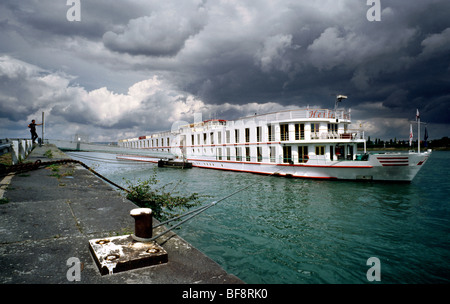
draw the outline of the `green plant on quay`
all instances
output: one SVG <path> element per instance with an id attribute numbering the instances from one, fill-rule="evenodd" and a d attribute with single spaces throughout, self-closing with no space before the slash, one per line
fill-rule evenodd
<path id="1" fill-rule="evenodd" d="M 156 186 L 159 182 L 156 177 L 156 171 L 154 171 L 153 175 L 144 181 L 140 179 L 135 183 L 125 179 L 126 187 L 129 191 L 126 197 L 137 205 L 142 208 L 148 208 L 152 209 L 153 215 L 157 220 L 162 221 L 181 215 L 184 212 L 191 208 L 201 204 L 203 198 L 207 197 L 207 196 L 194 193 L 187 195 L 182 195 L 174 190 L 181 182 L 180 180 L 171 191 L 167 191 L 168 187 L 175 183 L 169 183 L 162 186 Z"/>
<path id="2" fill-rule="evenodd" d="M 54 158 L 53 157 L 52 149 L 51 151 L 50 149 L 48 150 L 44 153 L 44 156 L 50 159 Z"/>

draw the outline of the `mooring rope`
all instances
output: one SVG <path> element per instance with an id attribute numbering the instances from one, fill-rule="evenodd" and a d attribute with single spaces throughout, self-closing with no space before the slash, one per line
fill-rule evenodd
<path id="1" fill-rule="evenodd" d="M 182 221 L 159 234 L 151 238 L 149 241 L 152 241 L 158 238 L 183 224 L 189 220 L 200 214 L 211 207 L 224 200 L 248 188 L 254 184 L 250 184 L 216 201 L 214 201 L 206 205 L 196 209 L 188 212 L 184 214 L 168 220 L 158 224 L 152 227 L 153 229 L 173 221 L 184 217 L 193 213 L 195 213 Z"/>
<path id="2" fill-rule="evenodd" d="M 173 221 L 177 220 L 191 214 L 194 214 L 187 218 L 182 221 L 159 234 L 149 239 L 149 241 L 153 241 L 165 234 L 178 227 L 186 222 L 191 219 L 195 217 L 211 207 L 224 200 L 254 185 L 255 184 L 251 184 L 246 186 L 216 201 L 214 201 L 206 205 L 190 211 L 186 213 L 171 219 L 167 220 L 156 225 L 152 227 L 154 229 L 161 226 Z M 277 171 L 267 176 L 272 176 L 278 173 L 281 170 L 277 170 Z"/>
<path id="3" fill-rule="evenodd" d="M 97 157 L 82 155 L 71 152 L 66 152 L 66 154 L 73 157 L 91 161 L 95 162 L 108 163 L 120 165 L 142 165 L 147 163 L 133 161 L 121 160 L 107 158 Z"/>

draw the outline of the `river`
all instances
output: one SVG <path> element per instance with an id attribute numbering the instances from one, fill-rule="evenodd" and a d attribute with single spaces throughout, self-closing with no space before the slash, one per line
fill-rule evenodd
<path id="1" fill-rule="evenodd" d="M 125 180 L 136 181 L 146 179 L 156 170 L 160 186 L 171 182 L 181 194 L 195 192 L 206 195 L 205 204 L 223 197 L 247 185 L 251 187 L 219 203 L 183 225 L 176 233 L 221 265 L 226 271 L 235 275 L 247 283 L 265 284 L 316 283 L 368 283 L 367 272 L 374 274 L 372 266 L 378 266 L 380 283 L 450 283 L 450 184 L 449 180 L 450 164 L 450 152 L 435 151 L 411 184 L 305 180 L 195 168 L 185 169 L 157 168 L 156 164 L 122 161 L 116 160 L 114 154 L 87 152 L 67 153 L 72 157 L 82 161 L 104 176 L 121 185 L 125 185 Z M 378 258 L 379 264 L 367 264 L 370 257 Z"/>

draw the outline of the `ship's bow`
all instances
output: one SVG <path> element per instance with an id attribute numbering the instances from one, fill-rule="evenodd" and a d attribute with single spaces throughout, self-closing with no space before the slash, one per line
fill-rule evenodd
<path id="1" fill-rule="evenodd" d="M 373 155 L 376 166 L 373 167 L 379 172 L 373 180 L 380 180 L 404 182 L 411 182 L 423 166 L 431 154 L 431 151 L 420 153 L 411 152 L 403 153 L 395 153 L 377 154 Z"/>

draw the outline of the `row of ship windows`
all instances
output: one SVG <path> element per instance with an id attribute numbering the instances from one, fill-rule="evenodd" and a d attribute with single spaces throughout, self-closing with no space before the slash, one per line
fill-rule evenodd
<path id="1" fill-rule="evenodd" d="M 165 138 L 158 139 L 133 141 L 125 143 L 124 146 L 130 148 L 140 148 L 159 147 L 165 147 L 170 146 L 170 139 L 168 136 L 165 140 Z"/>
<path id="2" fill-rule="evenodd" d="M 159 139 L 145 140 L 139 142 L 131 142 L 126 145 L 130 147 L 161 147 L 170 145 L 170 140 L 169 136 L 166 140 L 163 138 Z M 214 131 L 209 133 L 197 134 L 191 134 L 191 145 L 196 145 L 207 144 L 209 134 L 209 141 L 213 146 L 215 143 Z M 305 140 L 305 124 L 294 124 L 294 140 Z M 286 141 L 290 140 L 289 135 L 289 124 L 280 124 L 280 141 Z M 275 141 L 275 131 L 274 126 L 270 125 L 267 128 L 267 142 Z M 312 138 L 318 137 L 319 131 L 319 123 L 311 123 L 310 127 Z M 328 134 L 337 134 L 338 130 L 338 124 L 330 123 L 328 125 Z M 263 136 L 262 127 L 256 127 L 256 142 L 263 142 Z M 251 128 L 245 128 L 244 133 L 245 143 L 249 143 L 251 140 Z M 234 143 L 240 143 L 240 129 L 234 129 Z M 227 130 L 225 134 L 225 139 L 226 143 L 231 143 L 231 131 Z M 222 132 L 218 131 L 217 144 L 222 144 Z"/>
<path id="3" fill-rule="evenodd" d="M 271 162 L 277 162 L 276 146 L 269 146 L 269 156 L 264 157 L 262 147 L 256 147 L 256 155 L 252 155 L 252 151 L 250 147 L 234 147 L 234 154 L 232 154 L 232 148 L 216 148 L 216 160 L 243 161 L 251 162 L 252 161 L 261 162 L 269 160 Z M 294 155 L 292 151 L 294 147 L 286 145 L 287 146 L 282 146 L 282 154 L 280 155 L 282 163 L 294 163 L 292 162 L 304 163 L 308 161 L 309 157 L 309 151 L 308 146 L 297 146 L 297 154 Z M 353 157 L 353 146 L 330 146 L 329 149 L 331 160 L 340 160 Z M 326 147 L 320 145 L 314 147 L 316 156 L 323 156 L 326 152 Z M 197 149 L 197 153 L 201 153 L 200 149 Z M 191 149 L 193 153 L 195 153 L 195 149 Z M 204 154 L 208 151 L 204 148 Z M 213 153 L 214 149 L 211 149 L 211 153 Z"/>
<path id="4" fill-rule="evenodd" d="M 263 162 L 264 158 L 263 157 L 262 147 L 256 147 L 256 160 L 254 157 L 252 158 L 250 147 L 240 148 L 242 147 L 235 147 L 235 154 L 231 156 L 231 148 L 226 148 L 223 152 L 227 152 L 223 155 L 222 154 L 222 148 L 217 148 L 216 160 L 226 160 L 245 161 L 249 162 L 252 161 Z M 308 146 L 298 146 L 298 163 L 304 163 L 308 161 Z M 292 155 L 292 151 L 290 146 L 284 146 L 283 149 L 283 163 L 289 163 L 293 162 Z M 269 155 L 268 157 L 269 161 L 275 163 L 277 159 L 276 147 L 272 146 L 273 147 L 269 147 Z M 245 154 L 242 153 L 244 148 Z M 321 151 L 319 148 L 319 153 Z M 324 152 L 324 146 L 323 149 Z"/>
<path id="5" fill-rule="evenodd" d="M 305 140 L 305 124 L 294 124 L 294 136 L 293 140 Z M 208 133 L 203 133 L 203 137 L 202 139 L 201 134 L 197 134 L 197 139 L 193 133 L 191 136 L 191 141 L 192 145 L 196 145 L 207 144 Z M 286 141 L 290 140 L 289 129 L 289 124 L 280 124 L 280 141 Z M 267 125 L 267 142 L 275 141 L 275 129 L 273 125 Z M 328 123 L 328 133 L 333 134 L 338 134 L 338 124 L 332 123 Z M 310 130 L 313 138 L 315 134 L 319 134 L 319 123 L 310 123 Z M 263 136 L 262 127 L 258 126 L 256 129 L 256 142 L 263 142 Z M 244 133 L 245 143 L 251 142 L 251 128 L 245 128 Z M 241 129 L 234 129 L 234 143 L 241 143 L 240 139 Z M 227 130 L 225 134 L 225 139 L 226 143 L 231 143 L 231 131 Z M 209 135 L 210 140 L 210 144 L 215 145 L 215 139 L 214 132 L 210 132 Z M 222 144 L 222 132 L 218 131 L 217 144 Z M 200 140 L 203 139 L 203 142 Z"/>

